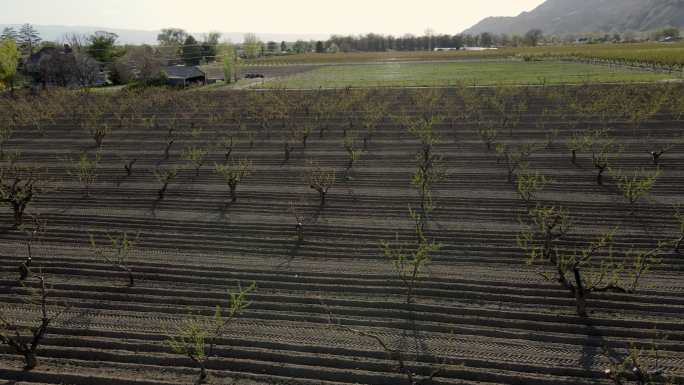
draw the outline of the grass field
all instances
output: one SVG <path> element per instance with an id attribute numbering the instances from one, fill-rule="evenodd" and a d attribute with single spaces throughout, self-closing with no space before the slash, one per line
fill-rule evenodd
<path id="1" fill-rule="evenodd" d="M 559 58 L 589 60 L 593 59 L 617 61 L 649 66 L 653 65 L 657 66 L 680 65 L 684 64 L 684 43 L 669 44 L 649 42 L 647 43 L 613 44 L 576 44 L 551 46 L 503 48 L 498 50 L 434 52 L 424 51 L 356 52 L 328 54 L 311 53 L 280 56 L 270 56 L 251 60 L 249 64 L 301 64 L 366 62 L 385 61 L 455 60 L 466 59 L 501 59 L 515 57 Z"/>
<path id="2" fill-rule="evenodd" d="M 461 61 L 456 62 L 386 63 L 340 65 L 319 67 L 312 70 L 288 76 L 284 76 L 263 84 L 255 84 L 255 87 L 284 88 L 298 89 L 307 88 L 319 88 L 385 86 L 443 86 L 463 83 L 471 85 L 514 84 L 548 84 L 594 82 L 634 82 L 667 80 L 678 76 L 664 73 L 612 68 L 608 66 L 577 63 L 501 61 Z"/>

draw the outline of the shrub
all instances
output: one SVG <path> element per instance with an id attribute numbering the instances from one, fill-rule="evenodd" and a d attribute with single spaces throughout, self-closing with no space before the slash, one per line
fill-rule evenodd
<path id="1" fill-rule="evenodd" d="M 177 324 L 176 331 L 167 335 L 166 342 L 173 353 L 186 356 L 190 359 L 199 367 L 200 371 L 195 384 L 205 384 L 208 377 L 207 364 L 214 354 L 214 349 L 218 339 L 222 337 L 227 326 L 247 309 L 250 304 L 246 299 L 249 294 L 255 290 L 257 284 L 253 283 L 245 289 L 239 287 L 237 292 L 228 291 L 229 301 L 227 308 L 222 309 L 220 305 L 216 306 L 214 317 L 211 322 L 199 317 L 191 317 Z"/>

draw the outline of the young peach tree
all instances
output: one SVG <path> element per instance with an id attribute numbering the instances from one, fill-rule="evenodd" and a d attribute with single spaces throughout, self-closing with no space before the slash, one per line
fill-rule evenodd
<path id="1" fill-rule="evenodd" d="M 187 148 L 182 151 L 181 158 L 191 163 L 195 170 L 195 176 L 199 176 L 199 172 L 201 168 L 204 164 L 206 160 L 206 156 L 208 155 L 208 150 L 204 148 L 192 146 Z"/>
<path id="2" fill-rule="evenodd" d="M 498 131 L 495 127 L 483 125 L 482 127 L 478 129 L 478 134 L 483 143 L 485 144 L 487 151 L 490 151 L 492 146 L 498 138 Z"/>
<path id="3" fill-rule="evenodd" d="M 679 230 L 680 236 L 673 242 L 674 248 L 674 252 L 681 255 L 680 249 L 684 241 L 684 213 L 681 213 L 680 208 L 676 206 L 674 217 L 678 222 L 679 226 Z"/>
<path id="4" fill-rule="evenodd" d="M 4 310 L 0 309 L 0 344 L 6 345 L 16 354 L 21 355 L 24 359 L 24 370 L 29 371 L 35 368 L 38 364 L 37 351 L 48 332 L 50 327 L 69 307 L 63 307 L 60 309 L 53 309 L 48 300 L 53 290 L 48 283 L 45 275 L 41 274 L 36 274 L 31 277 L 31 282 L 24 284 L 24 288 L 29 292 L 24 302 L 33 307 L 37 308 L 40 315 L 39 320 L 35 321 L 36 325 L 28 327 L 11 318 Z"/>
<path id="5" fill-rule="evenodd" d="M 305 179 L 310 188 L 318 192 L 320 199 L 320 206 L 322 209 L 325 205 L 328 192 L 336 183 L 336 173 L 334 169 L 323 167 L 312 161 L 308 161 L 308 166 L 305 172 Z"/>
<path id="6" fill-rule="evenodd" d="M 499 120 L 499 129 L 504 130 L 509 129 L 509 134 L 512 138 L 514 127 L 518 126 L 522 115 L 527 109 L 527 96 L 522 92 L 522 88 L 513 87 L 513 86 L 498 85 L 495 89 L 494 93 L 488 99 L 489 105 L 498 116 Z"/>
<path id="7" fill-rule="evenodd" d="M 587 299 L 594 293 L 603 292 L 634 293 L 638 288 L 641 278 L 654 267 L 662 263 L 658 257 L 660 253 L 660 247 L 646 251 L 629 250 L 622 260 L 630 260 L 630 263 L 616 261 L 616 254 L 614 250 L 614 238 L 616 228 L 602 233 L 595 240 L 583 247 L 572 250 L 561 249 L 559 242 L 567 237 L 571 230 L 572 224 L 569 212 L 561 207 L 538 206 L 529 211 L 527 221 L 520 220 L 523 230 L 517 235 L 517 244 L 525 253 L 528 266 L 539 265 L 549 267 L 553 272 L 542 269 L 538 273 L 551 282 L 557 282 L 571 293 L 575 299 L 577 316 L 587 318 Z"/>
<path id="8" fill-rule="evenodd" d="M 641 199 L 647 197 L 650 193 L 657 180 L 662 173 L 660 169 L 650 172 L 643 170 L 635 170 L 632 176 L 624 174 L 619 170 L 610 169 L 610 174 L 615 181 L 618 188 L 629 205 L 632 215 L 635 211 L 637 202 Z"/>
<path id="9" fill-rule="evenodd" d="M 516 191 L 528 207 L 536 200 L 537 194 L 545 188 L 552 180 L 537 171 L 533 172 L 524 167 L 518 175 L 515 182 Z"/>
<path id="10" fill-rule="evenodd" d="M 630 384 L 639 385 L 675 385 L 674 380 L 665 376 L 665 370 L 660 364 L 660 356 L 655 342 L 650 349 L 635 344 L 631 344 L 627 355 L 621 359 L 617 359 L 607 354 L 606 355 L 609 361 L 609 367 L 603 371 L 607 378 L 611 380 L 614 385 L 626 385 Z M 647 363 L 647 361 L 654 361 L 652 366 Z"/>
<path id="11" fill-rule="evenodd" d="M 357 140 L 357 135 L 349 129 L 344 137 L 344 148 L 347 153 L 347 157 L 348 161 L 346 169 L 346 173 L 349 173 L 353 167 L 354 163 L 358 161 L 365 152 L 364 149 L 358 147 Z"/>
<path id="12" fill-rule="evenodd" d="M 591 144 L 591 135 L 586 135 L 580 132 L 574 132 L 571 137 L 568 141 L 567 146 L 571 151 L 572 155 L 571 160 L 572 164 L 576 164 L 577 160 L 577 153 L 581 151 L 587 150 Z"/>
<path id="13" fill-rule="evenodd" d="M 205 384 L 208 378 L 207 363 L 212 359 L 217 342 L 225 333 L 227 327 L 251 305 L 247 300 L 247 296 L 256 289 L 256 283 L 252 283 L 248 288 L 239 287 L 237 292 L 228 291 L 229 299 L 228 306 L 224 309 L 220 305 L 216 306 L 213 319 L 210 321 L 198 316 L 193 316 L 178 323 L 174 332 L 169 333 L 165 341 L 173 353 L 188 357 L 201 370 L 194 384 Z"/>
<path id="14" fill-rule="evenodd" d="M 382 241 L 381 246 L 385 257 L 389 259 L 401 281 L 406 289 L 406 304 L 412 304 L 414 291 L 422 276 L 426 267 L 430 262 L 432 253 L 439 251 L 440 245 L 428 239 L 424 232 L 424 221 L 419 212 L 409 208 L 409 213 L 414 225 L 414 230 L 416 238 L 415 242 L 400 243 L 398 234 L 394 243 L 386 241 Z"/>
<path id="15" fill-rule="evenodd" d="M 0 166 L 0 201 L 6 204 L 12 209 L 14 217 L 14 227 L 17 228 L 22 225 L 25 210 L 38 194 L 45 191 L 47 180 L 42 176 L 42 172 L 38 168 L 30 166 L 23 166 L 16 163 L 18 155 L 6 159 Z"/>
<path id="16" fill-rule="evenodd" d="M 615 143 L 615 139 L 610 137 L 609 129 L 599 129 L 592 132 L 587 140 L 587 142 L 592 153 L 592 162 L 597 172 L 597 185 L 603 185 L 603 174 L 608 169 L 611 157 L 615 152 L 618 152 L 622 149 Z"/>
<path id="17" fill-rule="evenodd" d="M 78 181 L 83 187 L 86 198 L 91 196 L 90 190 L 92 185 L 97 181 L 97 172 L 99 168 L 99 163 L 101 159 L 101 154 L 98 152 L 91 157 L 85 152 L 83 152 L 77 161 L 74 161 L 67 159 L 71 164 L 70 168 L 67 173 L 78 180 Z"/>
<path id="18" fill-rule="evenodd" d="M 178 168 L 171 168 L 169 169 L 158 169 L 153 171 L 154 176 L 161 185 L 160 189 L 158 191 L 158 199 L 163 200 L 168 187 L 171 182 L 177 177 L 178 173 Z"/>
<path id="19" fill-rule="evenodd" d="M 231 160 L 224 164 L 215 164 L 215 172 L 222 175 L 230 190 L 231 202 L 236 202 L 237 200 L 236 190 L 238 185 L 245 177 L 249 176 L 252 170 L 252 162 L 248 160 L 244 159 L 239 161 L 235 161 Z"/>
<path id="20" fill-rule="evenodd" d="M 98 247 L 97 243 L 93 234 L 90 234 L 90 246 L 96 257 L 101 258 L 118 269 L 126 273 L 128 277 L 128 286 L 133 287 L 135 283 L 132 269 L 129 263 L 129 256 L 136 243 L 139 238 L 139 234 L 133 239 L 129 239 L 127 232 L 123 232 L 118 235 L 112 235 L 108 233 L 106 235 L 109 241 L 109 244 L 103 247 Z"/>
<path id="21" fill-rule="evenodd" d="M 521 168 L 526 168 L 530 157 L 530 156 L 540 147 L 533 143 L 526 143 L 515 148 L 503 143 L 496 144 L 496 150 L 499 162 L 503 162 L 507 168 L 507 179 L 509 183 L 512 183 L 517 171 Z"/>

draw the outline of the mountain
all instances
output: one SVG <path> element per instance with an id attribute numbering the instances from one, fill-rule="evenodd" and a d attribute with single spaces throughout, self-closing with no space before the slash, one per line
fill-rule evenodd
<path id="1" fill-rule="evenodd" d="M 33 25 L 43 40 L 60 42 L 65 34 L 80 34 L 89 35 L 97 31 L 106 31 L 116 33 L 119 37 L 118 42 L 121 44 L 156 44 L 159 31 L 153 31 L 111 28 L 101 27 L 85 26 Z M 272 41 L 280 42 L 283 41 L 292 42 L 298 40 L 327 40 L 330 35 L 318 34 L 287 34 L 257 33 L 263 42 Z M 245 33 L 239 32 L 229 32 L 223 33 L 223 37 L 237 43 L 241 42 Z M 0 24 L 0 31 L 6 27 L 13 27 L 18 30 L 21 25 L 15 24 Z M 191 32 L 196 38 L 201 39 L 204 32 Z"/>
<path id="2" fill-rule="evenodd" d="M 684 0 L 548 0 L 530 12 L 524 12 L 515 17 L 491 17 L 487 18 L 463 32 L 469 34 L 479 34 L 485 32 L 500 34 L 517 34 L 521 35 L 534 28 L 540 29 L 546 34 L 564 35 L 595 32 L 606 33 L 633 31 L 650 31 L 669 26 L 684 28 Z"/>

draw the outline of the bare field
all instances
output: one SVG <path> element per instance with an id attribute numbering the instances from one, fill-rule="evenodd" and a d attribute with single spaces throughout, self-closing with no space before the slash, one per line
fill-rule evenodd
<path id="1" fill-rule="evenodd" d="M 43 167 L 56 182 L 55 190 L 38 195 L 26 210 L 47 220 L 47 230 L 33 245 L 34 269 L 47 274 L 54 286 L 50 302 L 70 306 L 53 325 L 38 351 L 39 365 L 30 372 L 22 371 L 23 361 L 0 345 L 0 384 L 89 384 L 130 385 L 192 384 L 198 372 L 190 359 L 172 353 L 164 341 L 181 320 L 193 315 L 211 318 L 215 305 L 227 303 L 227 289 L 256 282 L 250 306 L 217 340 L 214 358 L 207 363 L 211 384 L 409 384 L 397 365 L 373 339 L 335 325 L 340 324 L 379 336 L 389 346 L 402 354 L 411 373 L 432 378 L 425 385 L 486 384 L 564 385 L 611 384 L 603 372 L 608 362 L 603 348 L 622 358 L 632 343 L 646 345 L 664 333 L 668 340 L 658 340 L 660 365 L 679 382 L 684 378 L 684 257 L 667 249 L 660 254 L 664 264 L 653 268 L 636 294 L 596 293 L 589 298 L 589 319 L 576 316 L 574 298 L 556 282 L 545 282 L 515 243 L 525 209 L 494 150 L 487 150 L 479 132 L 483 121 L 500 121 L 496 112 L 485 108 L 467 119 L 451 118 L 461 100 L 460 89 L 442 93 L 444 120 L 433 126 L 441 141 L 433 147 L 442 157 L 448 177 L 435 185 L 429 236 L 441 244 L 415 290 L 414 304 L 405 303 L 405 288 L 381 250 L 380 241 L 413 236 L 407 208 L 420 204 L 411 183 L 420 142 L 392 117 L 402 111 L 413 117 L 422 113 L 407 90 L 364 91 L 363 98 L 387 102 L 385 113 L 368 139 L 366 152 L 348 173 L 344 137 L 349 131 L 364 133 L 360 104 L 323 111 L 316 108 L 316 100 L 343 101 L 350 97 L 348 91 L 295 92 L 179 92 L 169 97 L 152 94 L 140 97 L 126 110 L 133 118 L 120 121 L 110 114 L 101 115 L 97 123 L 113 128 L 102 143 L 96 179 L 89 188 L 90 196 L 68 170 L 74 166 L 64 157 L 96 152 L 93 140 L 79 124 L 97 95 L 81 97 L 81 109 L 67 107 L 39 130 L 29 125 L 15 130 L 3 151 L 21 151 L 20 163 Z M 514 126 L 499 130 L 497 142 L 515 146 L 525 143 L 547 143 L 529 158 L 530 168 L 554 179 L 538 196 L 539 203 L 565 206 L 574 217 L 574 229 L 562 247 L 583 245 L 600 231 L 617 226 L 615 249 L 648 248 L 679 235 L 671 206 L 684 202 L 684 149 L 682 120 L 666 107 L 634 126 L 622 115 L 570 114 L 558 100 L 538 91 L 520 91 L 527 107 Z M 567 145 L 574 132 L 608 125 L 616 141 L 625 147 L 611 162 L 612 168 L 654 170 L 650 152 L 662 145 L 675 144 L 659 161 L 662 172 L 648 200 L 640 200 L 634 215 L 608 174 L 603 185 L 598 185 L 590 153 L 580 151 L 573 165 Z M 26 257 L 25 232 L 12 228 L 12 211 L 2 206 L 0 220 L 0 310 L 23 326 L 40 316 L 36 308 L 23 303 L 17 268 Z M 136 284 L 128 288 L 126 273 L 97 257 L 89 248 L 89 234 L 104 243 L 106 234 L 125 231 L 140 238 L 129 260 Z M 228 188 L 213 166 L 226 160 L 226 138 L 231 138 L 231 158 L 251 160 L 254 169 L 237 187 L 237 202 L 231 202 Z M 322 208 L 318 194 L 303 180 L 311 159 L 338 172 Z M 161 200 L 154 171 L 176 168 L 178 173 Z M 197 171 L 181 154 L 193 148 L 208 149 Z M 298 242 L 292 201 L 304 217 L 304 240 Z M 290 135 L 293 128 L 312 126 L 306 144 Z M 290 112 L 288 116 L 266 115 L 263 107 L 280 104 Z M 128 175 L 123 165 L 135 158 L 132 174 Z M 291 145 L 289 160 L 284 156 L 283 143 Z M 549 142 L 549 134 L 556 128 L 557 137 Z"/>

